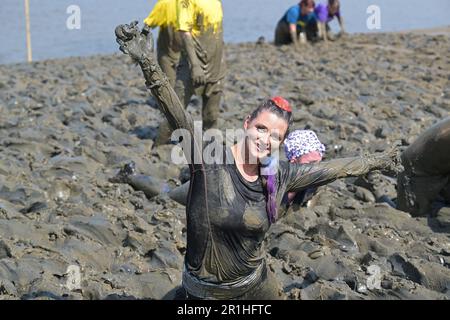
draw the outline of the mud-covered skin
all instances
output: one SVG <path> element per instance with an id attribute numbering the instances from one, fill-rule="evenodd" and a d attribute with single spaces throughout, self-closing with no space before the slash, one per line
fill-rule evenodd
<path id="1" fill-rule="evenodd" d="M 254 182 L 248 182 L 240 174 L 235 164 L 190 164 L 190 188 L 186 207 L 187 223 L 187 248 L 185 260 L 186 267 L 190 273 L 203 280 L 213 283 L 228 283 L 236 281 L 249 275 L 264 261 L 263 241 L 269 226 L 266 210 L 264 194 L 260 178 Z M 320 186 L 339 178 L 366 174 L 371 170 L 387 168 L 396 164 L 397 156 L 396 148 L 386 153 L 368 156 L 333 160 L 326 162 L 305 165 L 280 162 L 277 174 L 277 206 L 281 203 L 283 194 L 288 191 L 300 191 L 310 187 Z M 133 35 L 128 35 L 134 26 L 121 26 L 122 30 L 116 31 L 121 50 L 136 60 L 142 68 L 147 85 L 157 100 L 162 111 L 169 121 L 173 129 L 184 128 L 193 134 L 193 121 L 186 114 L 183 106 L 156 63 L 151 50 L 148 46 L 142 45 L 144 36 L 135 28 Z M 200 152 L 200 142 L 193 139 L 189 150 Z M 187 159 L 192 161 L 194 152 L 189 153 L 185 147 Z M 230 148 L 224 148 L 227 157 L 233 157 Z M 255 297 L 246 295 L 247 300 Z M 274 295 L 273 299 L 280 298 Z"/>
<path id="2" fill-rule="evenodd" d="M 169 185 L 164 183 L 162 180 L 149 176 L 136 174 L 135 162 L 131 161 L 123 166 L 115 176 L 109 179 L 110 182 L 115 183 L 129 184 L 134 190 L 143 191 L 147 198 L 151 198 L 162 193 L 167 193 L 171 199 L 186 207 L 189 190 L 189 181 L 177 187 L 169 189 Z"/>
<path id="3" fill-rule="evenodd" d="M 180 58 L 180 40 L 179 36 L 175 30 L 171 27 L 160 27 L 157 42 L 157 55 L 158 63 L 163 71 L 166 75 L 172 87 L 176 86 L 175 85 L 177 68 Z"/>
<path id="4" fill-rule="evenodd" d="M 146 34 L 142 34 L 137 26 L 136 20 L 129 25 L 120 25 L 115 29 L 117 43 L 120 45 L 120 50 L 124 53 L 129 55 L 135 62 L 139 64 L 142 70 L 147 86 L 157 100 L 161 110 L 165 115 L 172 129 L 182 128 L 188 130 L 192 137 L 194 134 L 194 127 L 192 119 L 185 111 L 180 101 L 173 88 L 171 87 L 167 78 L 156 61 L 154 56 L 153 45 L 153 38 L 151 33 Z M 193 151 L 190 156 L 194 157 Z M 197 152 L 201 149 L 199 148 L 195 151 Z"/>
<path id="5" fill-rule="evenodd" d="M 446 203 L 450 203 L 449 191 L 450 175 L 450 117 L 440 121 L 420 135 L 403 153 L 401 157 L 404 168 L 403 172 L 399 174 L 397 190 L 398 194 L 398 209 L 409 212 L 414 216 L 418 216 L 432 214 L 432 204 L 440 195 Z"/>
<path id="6" fill-rule="evenodd" d="M 132 189 L 139 191 L 143 191 L 147 198 L 151 198 L 162 193 L 166 193 L 170 191 L 168 184 L 161 180 L 153 177 L 144 175 L 136 174 L 135 163 L 131 162 L 126 164 L 121 168 L 117 175 L 109 180 L 114 183 L 123 183 L 128 184 L 134 188 Z"/>
<path id="7" fill-rule="evenodd" d="M 186 206 L 189 189 L 189 185 L 190 183 L 189 181 L 173 189 L 169 192 L 169 197 L 173 200 L 179 203 L 184 206 Z"/>

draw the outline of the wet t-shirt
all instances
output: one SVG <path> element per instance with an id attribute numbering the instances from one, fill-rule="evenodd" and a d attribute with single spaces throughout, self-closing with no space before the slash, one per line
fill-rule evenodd
<path id="1" fill-rule="evenodd" d="M 253 272 L 263 260 L 264 253 L 263 242 L 266 233 L 270 226 L 267 215 L 264 188 L 260 177 L 254 182 L 248 181 L 242 176 L 234 163 L 232 154 L 230 149 L 224 147 L 224 153 L 227 157 L 228 164 L 205 164 L 197 166 L 191 176 L 190 192 L 188 196 L 187 213 L 187 242 L 186 265 L 189 270 L 200 279 L 213 283 L 222 283 L 237 281 Z M 277 200 L 280 217 L 286 212 L 282 207 L 281 203 L 284 195 L 287 191 L 300 191 L 327 183 L 339 177 L 352 173 L 357 174 L 369 169 L 368 163 L 362 158 L 348 158 L 312 164 L 291 164 L 287 162 L 280 161 L 276 176 Z"/>
<path id="2" fill-rule="evenodd" d="M 155 5 L 152 10 L 144 21 L 145 24 L 152 28 L 159 27 L 176 27 L 177 19 L 177 0 L 159 0 Z"/>
<path id="3" fill-rule="evenodd" d="M 300 5 L 295 5 L 288 9 L 288 10 L 283 17 L 282 20 L 283 21 L 289 24 L 295 24 L 304 27 L 310 23 L 315 22 L 315 16 L 314 12 L 311 13 L 306 15 L 302 15 L 301 9 Z"/>
<path id="4" fill-rule="evenodd" d="M 177 19 L 177 0 L 158 0 L 152 10 L 144 21 L 145 24 L 152 28 L 160 27 L 157 42 L 158 57 L 165 56 L 169 58 L 173 61 L 178 61 L 180 56 L 179 54 L 181 41 L 176 31 Z"/>
<path id="5" fill-rule="evenodd" d="M 207 82 L 216 82 L 224 78 L 225 72 L 225 63 L 223 59 L 224 42 L 223 41 L 223 25 L 222 27 L 223 14 L 221 1 L 217 0 L 177 0 L 177 21 L 176 30 L 191 33 L 197 58 L 205 72 Z M 187 62 L 187 57 L 183 52 L 182 57 L 182 63 Z"/>
<path id="6" fill-rule="evenodd" d="M 222 27 L 223 14 L 221 0 L 177 0 L 177 29 L 181 31 L 188 31 L 195 37 L 197 37 L 207 30 L 212 28 L 214 33 L 221 31 Z"/>
<path id="7" fill-rule="evenodd" d="M 232 281 L 249 274 L 260 264 L 263 258 L 261 248 L 265 234 L 269 227 L 265 206 L 265 198 L 260 177 L 252 182 L 245 179 L 238 170 L 235 164 L 229 161 L 228 164 L 219 164 L 205 165 L 205 172 L 197 171 L 191 178 L 191 187 L 194 192 L 190 193 L 187 209 L 188 245 L 186 259 L 188 267 L 200 278 L 209 282 L 223 282 Z M 224 147 L 223 154 L 234 163 L 230 149 Z"/>

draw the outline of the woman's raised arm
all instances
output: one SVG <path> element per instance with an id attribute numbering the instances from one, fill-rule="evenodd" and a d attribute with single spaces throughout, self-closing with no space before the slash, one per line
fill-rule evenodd
<path id="1" fill-rule="evenodd" d="M 187 114 L 174 90 L 170 85 L 166 76 L 157 63 L 153 48 L 153 38 L 151 32 L 140 31 L 137 25 L 137 21 L 130 24 L 120 25 L 115 28 L 116 42 L 120 45 L 120 50 L 131 57 L 141 68 L 148 87 L 157 101 L 160 109 L 164 114 L 173 130 L 178 129 L 185 129 L 190 136 L 187 140 L 191 142 L 190 146 L 183 145 L 186 158 L 191 164 L 196 159 L 202 158 L 194 158 L 194 152 L 201 152 L 201 141 L 196 142 L 194 139 L 194 124 L 192 118 Z M 187 151 L 186 147 L 191 149 Z M 194 147 L 198 144 L 197 148 Z"/>

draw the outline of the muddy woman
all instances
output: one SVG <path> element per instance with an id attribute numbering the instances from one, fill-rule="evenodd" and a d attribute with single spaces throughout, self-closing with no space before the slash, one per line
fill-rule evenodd
<path id="1" fill-rule="evenodd" d="M 397 209 L 408 212 L 413 216 L 433 215 L 435 210 L 439 208 L 438 201 L 442 205 L 446 205 L 450 204 L 450 116 L 435 124 L 424 132 L 402 153 L 401 158 L 404 169 L 398 176 L 397 193 L 398 193 L 397 204 Z"/>
<path id="2" fill-rule="evenodd" d="M 189 143 L 183 140 L 183 149 L 190 168 L 190 183 L 186 210 L 187 222 L 187 245 L 182 278 L 182 286 L 178 289 L 177 298 L 188 299 L 283 299 L 283 294 L 274 275 L 266 265 L 263 241 L 269 227 L 280 219 L 281 213 L 278 209 L 285 193 L 290 191 L 296 192 L 326 184 L 338 178 L 363 175 L 372 170 L 395 166 L 398 160 L 398 152 L 394 149 L 388 152 L 360 157 L 345 158 L 310 164 L 301 164 L 278 161 L 274 155 L 285 137 L 292 117 L 290 104 L 280 97 L 265 100 L 245 119 L 243 126 L 245 133 L 243 138 L 230 147 L 223 146 L 223 160 L 212 163 L 202 161 L 201 155 L 203 147 L 201 139 L 195 139 L 194 124 L 157 63 L 153 51 L 152 33 L 142 34 L 135 23 L 128 25 L 121 25 L 116 28 L 116 35 L 121 51 L 130 56 L 141 68 L 147 85 L 158 102 L 172 129 L 184 129 L 194 137 Z"/>

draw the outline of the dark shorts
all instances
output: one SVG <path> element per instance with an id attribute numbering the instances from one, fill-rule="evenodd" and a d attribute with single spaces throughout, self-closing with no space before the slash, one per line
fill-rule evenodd
<path id="1" fill-rule="evenodd" d="M 292 43 L 289 27 L 288 23 L 280 19 L 275 30 L 275 35 L 274 44 L 279 46 L 280 45 L 284 45 Z M 306 36 L 309 41 L 313 41 L 317 39 L 318 35 L 318 29 L 316 23 L 309 23 L 304 30 L 298 25 L 297 28 L 297 36 L 301 32 L 305 32 Z"/>
<path id="2" fill-rule="evenodd" d="M 232 300 L 285 300 L 285 295 L 282 290 L 281 286 L 278 281 L 274 274 L 270 269 L 266 268 L 266 271 L 263 276 L 260 283 L 244 294 Z M 201 300 L 201 298 L 195 297 L 188 294 L 184 288 L 181 286 L 175 289 L 174 300 Z"/>

